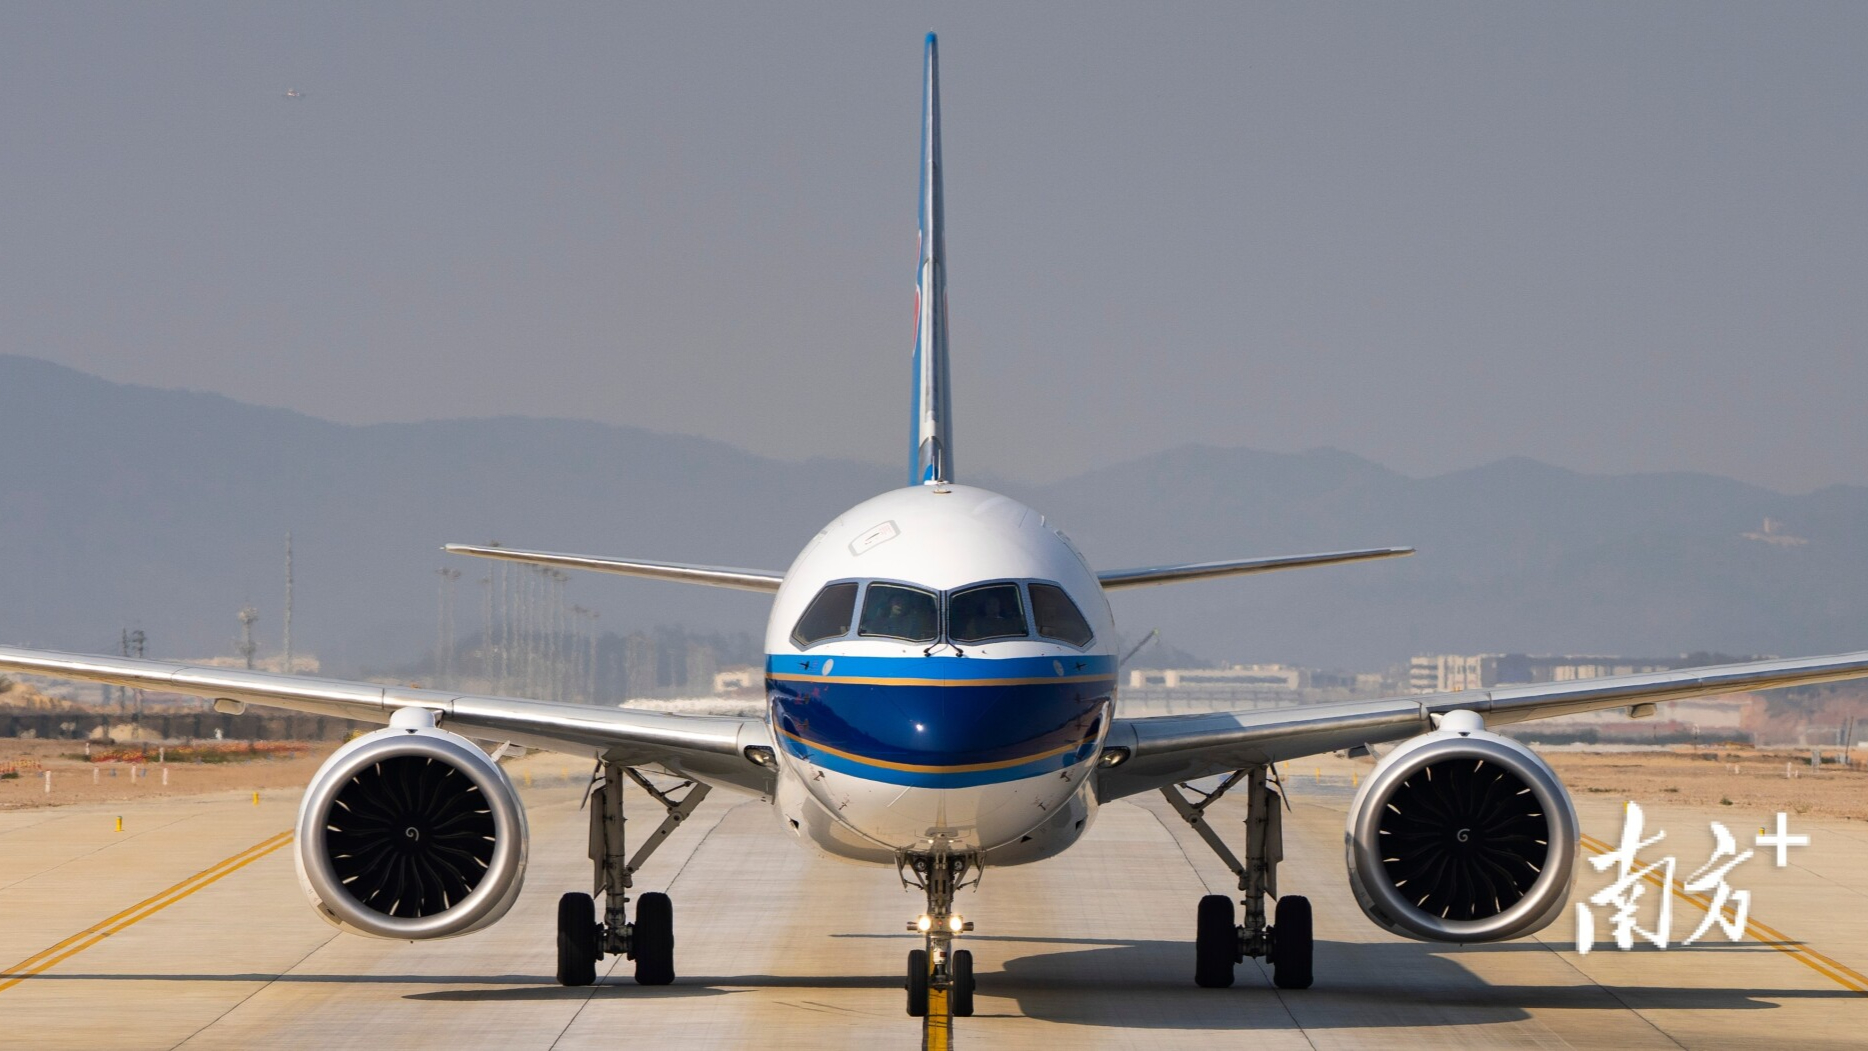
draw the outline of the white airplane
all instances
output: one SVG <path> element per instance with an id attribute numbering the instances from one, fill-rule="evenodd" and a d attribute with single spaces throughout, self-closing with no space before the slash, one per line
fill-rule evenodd
<path id="1" fill-rule="evenodd" d="M 1657 701 L 1868 676 L 1868 652 L 1367 701 L 1153 718 L 1119 716 L 1110 590 L 1408 555 L 1403 547 L 1098 572 L 1039 511 L 956 480 L 949 386 L 936 40 L 926 38 L 913 407 L 908 485 L 846 510 L 813 538 L 785 573 L 454 545 L 453 553 L 772 593 L 763 718 L 700 717 L 308 678 L 116 657 L 0 649 L 0 669 L 204 697 L 224 712 L 256 704 L 389 724 L 340 748 L 311 780 L 297 819 L 297 868 L 315 911 L 342 930 L 405 941 L 469 934 L 502 918 L 519 893 L 528 854 L 524 808 L 497 759 L 515 749 L 545 749 L 595 759 L 590 843 L 601 916 L 591 894 L 564 893 L 558 909 L 558 981 L 590 985 L 602 956 L 627 955 L 641 984 L 674 980 L 672 905 L 663 892 L 630 893 L 644 861 L 715 786 L 766 799 L 780 827 L 805 845 L 853 862 L 891 867 L 926 898 L 905 973 L 909 1014 L 927 1013 L 930 988 L 945 990 L 954 1015 L 973 1010 L 972 956 L 952 943 L 972 926 L 954 911 L 956 890 L 977 884 L 983 868 L 1037 863 L 1078 843 L 1105 802 L 1158 790 L 1238 876 L 1241 901 L 1213 894 L 1198 902 L 1193 968 L 1197 985 L 1227 987 L 1244 957 L 1266 957 L 1280 988 L 1312 984 L 1311 910 L 1307 898 L 1277 891 L 1281 825 L 1274 764 L 1312 754 L 1399 741 L 1362 784 L 1347 819 L 1347 876 L 1364 913 L 1384 930 L 1418 939 L 1463 943 L 1515 938 L 1544 928 L 1565 906 L 1578 853 L 1578 821 L 1560 781 L 1533 752 L 1491 728 L 1524 720 L 1617 707 L 1642 715 Z M 665 810 L 665 820 L 631 854 L 624 848 L 624 784 L 633 779 Z M 1210 803 L 1237 786 L 1247 795 L 1243 858 L 1203 818 Z M 1218 785 L 1189 799 L 1188 783 L 1212 778 Z"/>

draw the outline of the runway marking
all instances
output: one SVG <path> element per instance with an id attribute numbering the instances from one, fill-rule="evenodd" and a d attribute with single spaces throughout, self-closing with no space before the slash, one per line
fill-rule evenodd
<path id="1" fill-rule="evenodd" d="M 1745 931 L 1762 944 L 1782 952 L 1851 991 L 1868 994 L 1868 977 L 1748 915 Z M 1650 872 L 1643 875 L 1643 879 L 1657 888 L 1670 891 L 1676 897 L 1709 914 L 1713 909 L 1710 899 L 1686 892 Z M 1613 849 L 1608 844 L 1585 834 L 1580 837 L 1584 846 L 1598 854 L 1609 854 Z"/>
<path id="2" fill-rule="evenodd" d="M 42 972 L 202 889 L 290 843 L 295 833 L 288 829 L 216 864 L 38 953 L 0 973 L 0 991 L 4 991 L 32 976 Z"/>

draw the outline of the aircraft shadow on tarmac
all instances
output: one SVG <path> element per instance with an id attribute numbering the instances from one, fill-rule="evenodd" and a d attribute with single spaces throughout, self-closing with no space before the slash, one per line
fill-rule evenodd
<path id="1" fill-rule="evenodd" d="M 1188 1029 L 1383 1028 L 1483 1025 L 1527 1019 L 1530 1009 L 1603 1010 L 1763 1010 L 1778 1007 L 1774 1000 L 1852 998 L 1860 995 L 1847 989 L 1784 989 L 1631 985 L 1602 987 L 1578 975 L 1576 985 L 1491 985 L 1459 961 L 1472 953 L 1552 951 L 1536 943 L 1511 943 L 1453 951 L 1411 943 L 1317 943 L 1318 984 L 1310 990 L 1283 993 L 1271 987 L 1267 971 L 1251 961 L 1238 967 L 1238 984 L 1228 991 L 1193 987 L 1188 944 L 1180 941 L 1115 942 L 1097 939 L 987 936 L 971 940 L 1058 949 L 1010 957 L 1001 969 L 979 973 L 980 1017 L 1022 1017 L 1068 1024 L 1130 1028 Z M 899 975 L 690 975 L 667 987 L 637 986 L 623 967 L 592 987 L 566 988 L 544 975 L 218 974 L 39 974 L 27 981 L 267 982 L 446 987 L 402 994 L 407 1001 L 514 1002 L 605 998 L 654 999 L 714 996 L 761 989 L 900 990 Z M 1694 946 L 1689 950 L 1767 951 L 1767 945 Z M 1668 952 L 1670 966 L 1691 967 L 1678 950 Z M 831 937 L 900 939 L 899 935 L 842 934 Z"/>
<path id="2" fill-rule="evenodd" d="M 1338 1028 L 1375 1028 L 1483 1025 L 1528 1018 L 1530 1009 L 1627 1011 L 1631 1009 L 1752 1010 L 1777 1008 L 1771 1000 L 1849 998 L 1860 995 L 1840 987 L 1829 990 L 1597 985 L 1578 975 L 1577 985 L 1491 985 L 1459 961 L 1468 952 L 1550 951 L 1530 943 L 1451 951 L 1409 943 L 1316 943 L 1318 983 L 1310 990 L 1283 992 L 1271 987 L 1268 971 L 1251 961 L 1237 968 L 1238 984 L 1228 991 L 1194 988 L 1189 948 L 1184 942 L 1137 941 L 1008 958 L 1001 972 L 978 978 L 983 1008 L 989 995 L 1011 997 L 1025 1017 L 1083 1025 L 1185 1029 L 1289 1028 L 1292 1024 Z"/>

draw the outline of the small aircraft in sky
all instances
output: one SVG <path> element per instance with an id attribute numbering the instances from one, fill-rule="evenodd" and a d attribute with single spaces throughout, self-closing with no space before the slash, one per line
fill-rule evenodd
<path id="1" fill-rule="evenodd" d="M 0 648 L 0 670 L 200 696 L 225 713 L 256 704 L 388 724 L 339 748 L 310 781 L 297 820 L 295 853 L 301 882 L 318 914 L 345 931 L 405 941 L 463 935 L 498 921 L 518 898 L 528 858 L 526 812 L 498 757 L 530 748 L 594 760 L 589 840 L 597 893 L 564 892 L 557 909 L 557 980 L 588 986 L 603 956 L 632 958 L 636 982 L 659 986 L 675 980 L 673 903 L 662 891 L 634 892 L 644 862 L 715 788 L 764 799 L 778 827 L 802 846 L 864 865 L 923 893 L 924 907 L 908 924 L 925 937 L 904 963 L 908 1013 L 927 1014 L 931 990 L 942 990 L 954 1015 L 971 1014 L 976 982 L 955 895 L 991 868 L 1039 863 L 1080 843 L 1105 803 L 1157 791 L 1237 875 L 1239 895 L 1207 895 L 1194 908 L 1193 981 L 1224 988 L 1247 956 L 1267 959 L 1277 987 L 1300 990 L 1313 984 L 1312 913 L 1308 897 L 1280 889 L 1281 801 L 1275 763 L 1398 741 L 1363 782 L 1348 811 L 1346 865 L 1353 894 L 1370 921 L 1397 935 L 1448 943 L 1488 942 L 1536 933 L 1564 910 L 1578 857 L 1579 825 L 1568 795 L 1549 765 L 1496 727 L 1532 719 L 1620 707 L 1641 715 L 1657 701 L 1868 677 L 1868 652 L 1360 701 L 1142 718 L 1120 714 L 1115 621 L 1106 595 L 1117 590 L 1407 556 L 1401 546 L 1100 571 L 1037 509 L 959 481 L 951 399 L 937 40 L 929 33 L 924 52 L 917 274 L 905 484 L 835 516 L 783 572 L 450 544 L 456 554 L 759 592 L 772 597 L 765 643 L 766 708 L 758 717 L 695 716 L 333 680 L 119 657 Z M 642 787 L 665 817 L 631 854 L 624 841 L 626 784 Z M 1203 816 L 1213 802 L 1235 789 L 1246 797 L 1245 839 L 1235 849 Z"/>
<path id="2" fill-rule="evenodd" d="M 308 97 L 305 93 L 295 89 L 288 89 L 283 93 L 283 97 L 290 99 L 300 99 Z"/>

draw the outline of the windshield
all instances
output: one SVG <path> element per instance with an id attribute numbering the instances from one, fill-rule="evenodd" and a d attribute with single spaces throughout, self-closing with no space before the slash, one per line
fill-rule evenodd
<path id="1" fill-rule="evenodd" d="M 1087 622 L 1075 604 L 1063 590 L 1055 585 L 1032 583 L 1029 588 L 1038 635 L 1079 647 L 1086 645 L 1091 639 L 1093 634 Z"/>
<path id="2" fill-rule="evenodd" d="M 859 625 L 859 636 L 893 638 L 913 642 L 934 642 L 939 636 L 938 599 L 933 593 L 900 585 L 871 583 L 865 591 Z"/>
<path id="3" fill-rule="evenodd" d="M 847 634 L 850 628 L 858 585 L 854 582 L 829 584 L 821 590 L 799 620 L 791 636 L 793 643 L 802 648 L 826 639 L 840 637 Z"/>
<path id="4" fill-rule="evenodd" d="M 1018 585 L 1013 582 L 981 586 L 956 592 L 950 597 L 948 615 L 950 639 L 958 643 L 978 643 L 996 639 L 1028 637 Z"/>

